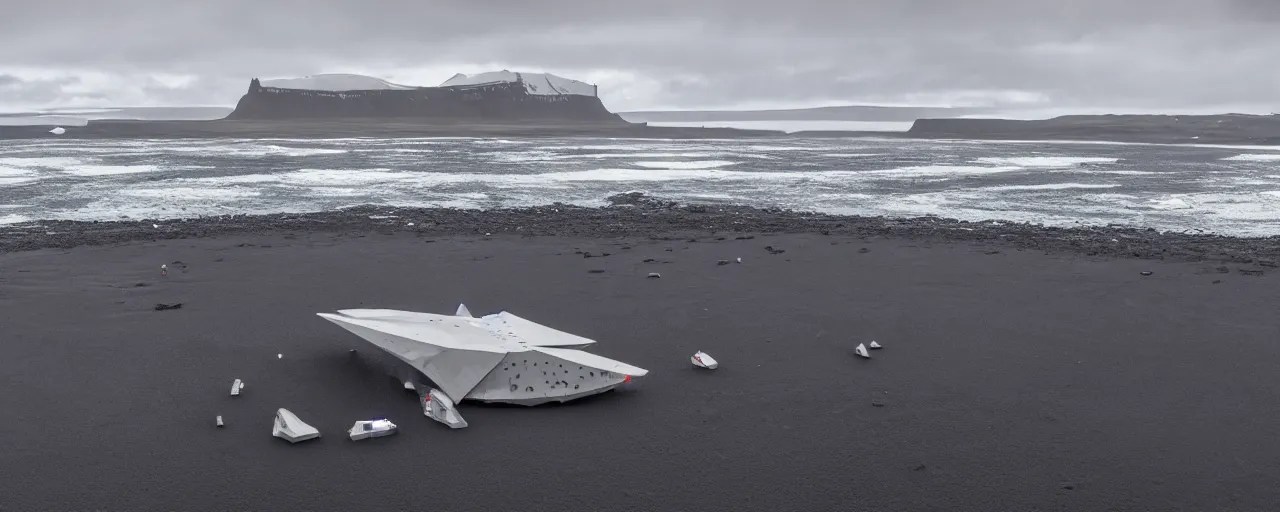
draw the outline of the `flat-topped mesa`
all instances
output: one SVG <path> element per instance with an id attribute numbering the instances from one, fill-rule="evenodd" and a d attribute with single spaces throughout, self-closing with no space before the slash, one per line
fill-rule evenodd
<path id="1" fill-rule="evenodd" d="M 906 134 L 910 137 L 925 138 L 1008 140 L 1090 140 L 1149 143 L 1248 144 L 1272 145 L 1280 144 L 1280 115 L 1221 114 L 1217 115 L 1071 115 L 1039 120 L 985 119 L 918 119 Z"/>
<path id="2" fill-rule="evenodd" d="M 394 84 L 376 78 L 357 75 L 318 75 L 297 79 L 267 80 L 252 79 L 248 90 L 227 120 L 353 119 L 423 120 L 427 122 L 493 124 L 628 124 L 625 120 L 609 111 L 598 98 L 596 86 L 547 74 L 516 73 L 501 71 L 470 76 L 458 74 L 438 87 L 417 87 Z"/>

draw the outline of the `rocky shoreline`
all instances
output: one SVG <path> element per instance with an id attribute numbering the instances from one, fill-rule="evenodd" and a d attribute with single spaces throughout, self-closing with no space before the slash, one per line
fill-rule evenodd
<path id="1" fill-rule="evenodd" d="M 584 238 L 630 238 L 710 240 L 731 239 L 759 234 L 817 233 L 824 235 L 988 244 L 1013 250 L 1033 250 L 1103 257 L 1200 261 L 1237 264 L 1250 273 L 1274 268 L 1280 257 L 1280 236 L 1245 238 L 1207 234 L 1167 232 L 1114 225 L 1066 228 L 995 221 L 972 222 L 934 217 L 900 218 L 846 216 L 787 210 L 716 204 L 683 205 L 634 193 L 610 197 L 610 207 L 584 207 L 561 204 L 517 209 L 475 210 L 440 208 L 410 208 L 369 205 L 325 212 L 219 216 L 182 219 L 96 222 L 74 221 L 41 221 L 0 227 L 0 253 L 144 241 L 240 235 L 270 235 L 309 232 L 349 234 L 410 232 L 421 236 L 558 236 Z"/>

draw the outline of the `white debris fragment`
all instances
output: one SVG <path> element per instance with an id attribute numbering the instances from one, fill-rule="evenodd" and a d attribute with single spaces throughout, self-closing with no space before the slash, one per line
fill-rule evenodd
<path id="1" fill-rule="evenodd" d="M 160 226 L 158 224 L 154 224 L 153 222 L 153 228 L 158 229 Z"/>
<path id="2" fill-rule="evenodd" d="M 412 375 L 394 374 L 401 382 L 414 381 L 421 401 L 434 385 L 454 403 L 466 400 L 508 403 L 532 406 L 548 402 L 563 402 L 604 392 L 646 374 L 648 370 L 579 350 L 595 344 L 594 340 L 571 334 L 521 318 L 506 311 L 475 318 L 381 309 L 348 309 L 335 313 L 318 313 L 321 317 L 366 340 L 390 355 L 408 363 L 415 370 Z M 546 378 L 532 379 L 534 371 L 547 371 Z"/>
<path id="3" fill-rule="evenodd" d="M 398 430 L 397 426 L 389 420 L 381 418 L 369 421 L 356 421 L 349 431 L 349 438 L 354 441 L 395 434 Z"/>
<path id="4" fill-rule="evenodd" d="M 869 347 L 871 349 L 880 349 L 883 347 L 875 341 L 871 341 L 873 342 L 870 342 Z"/>
<path id="5" fill-rule="evenodd" d="M 469 310 L 464 304 L 460 304 L 456 311 L 455 316 L 462 317 L 472 318 L 474 317 Z"/>
<path id="6" fill-rule="evenodd" d="M 320 437 L 318 430 L 299 419 L 296 415 L 285 409 L 282 408 L 277 411 L 273 427 L 273 436 L 281 438 L 293 443 L 312 439 Z"/>
<path id="7" fill-rule="evenodd" d="M 415 223 L 411 222 L 407 224 L 407 227 L 411 227 L 415 225 Z"/>
<path id="8" fill-rule="evenodd" d="M 219 416 L 216 416 L 216 426 L 219 427 L 223 427 L 224 425 L 223 419 L 221 415 L 217 415 Z"/>
<path id="9" fill-rule="evenodd" d="M 865 345 L 860 343 L 855 349 L 855 353 L 860 356 L 864 358 L 870 358 L 870 356 Z"/>
<path id="10" fill-rule="evenodd" d="M 691 358 L 692 364 L 700 368 L 715 369 L 718 367 L 718 362 L 709 355 L 701 351 L 697 351 Z"/>
<path id="11" fill-rule="evenodd" d="M 455 429 L 467 427 L 467 423 L 457 412 L 453 402 L 442 392 L 436 389 L 431 389 L 429 393 L 423 397 L 424 415 Z"/>
<path id="12" fill-rule="evenodd" d="M 277 356 L 278 359 L 282 359 L 282 354 L 278 353 Z"/>
<path id="13" fill-rule="evenodd" d="M 59 126 L 49 130 L 49 133 L 56 135 L 61 135 L 65 133 L 66 131 L 65 129 Z"/>
<path id="14" fill-rule="evenodd" d="M 417 389 L 416 388 L 413 382 L 409 381 L 405 381 L 403 384 L 403 389 L 413 391 Z"/>
<path id="15" fill-rule="evenodd" d="M 652 273 L 648 273 L 647 278 L 661 278 L 661 274 L 654 272 Z"/>
<path id="16" fill-rule="evenodd" d="M 736 258 L 736 263 L 742 263 L 742 259 L 743 258 L 740 257 Z"/>
<path id="17" fill-rule="evenodd" d="M 241 391 L 244 387 L 244 383 L 239 379 L 235 379 L 232 385 L 231 390 L 231 396 L 240 396 Z"/>

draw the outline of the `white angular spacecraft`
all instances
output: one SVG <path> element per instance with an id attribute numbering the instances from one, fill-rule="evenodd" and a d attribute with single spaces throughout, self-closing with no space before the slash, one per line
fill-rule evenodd
<path id="1" fill-rule="evenodd" d="M 530 406 L 554 401 L 563 402 L 608 391 L 632 378 L 647 375 L 647 370 L 576 349 L 591 345 L 596 341 L 553 329 L 505 312 L 474 318 L 463 305 L 454 316 L 381 309 L 353 309 L 317 315 L 346 329 L 410 365 L 426 376 L 446 396 L 455 403 L 464 400 L 511 403 Z"/>

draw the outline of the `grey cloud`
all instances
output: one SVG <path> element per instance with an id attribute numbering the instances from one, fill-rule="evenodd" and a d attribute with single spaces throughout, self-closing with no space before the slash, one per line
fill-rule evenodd
<path id="1" fill-rule="evenodd" d="M 602 84 L 602 94 L 614 108 L 730 106 L 750 102 L 900 102 L 910 98 L 981 97 L 988 90 L 990 102 L 1008 101 L 1009 90 L 1059 106 L 1170 108 L 1246 104 L 1279 106 L 1280 3 L 1267 0 L 1192 1 L 1188 0 L 891 0 L 875 1 L 647 0 L 643 2 L 352 1 L 318 0 L 175 2 L 161 0 L 13 2 L 0 17 L 0 73 L 8 67 L 103 72 L 129 78 L 155 73 L 198 75 L 197 86 L 136 85 L 101 91 L 109 96 L 168 103 L 233 104 L 251 76 L 286 76 L 355 68 L 384 69 L 503 63 L 514 69 L 580 71 L 621 70 L 657 87 L 653 92 L 617 105 L 627 83 Z"/>

